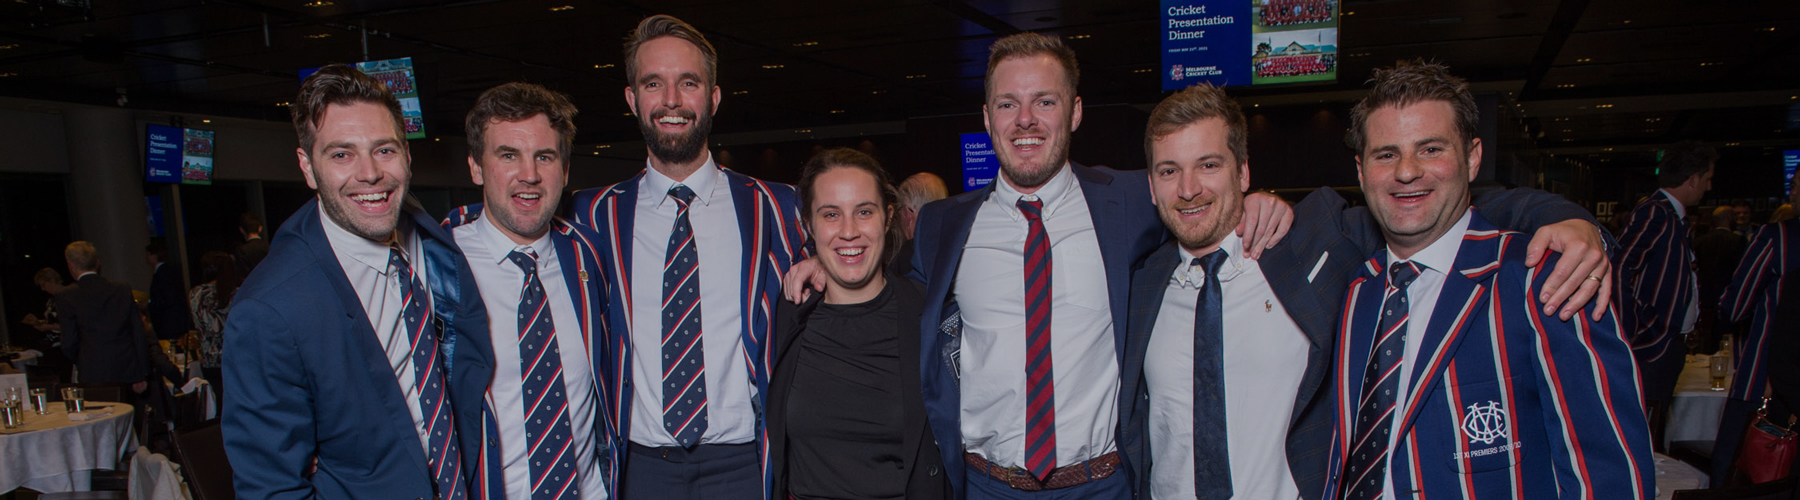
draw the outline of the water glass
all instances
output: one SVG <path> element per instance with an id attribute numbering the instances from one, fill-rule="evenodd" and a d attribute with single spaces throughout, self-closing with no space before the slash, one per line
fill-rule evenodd
<path id="1" fill-rule="evenodd" d="M 48 401 L 47 390 L 42 388 L 31 389 L 31 394 L 34 408 L 38 415 L 42 415 L 50 413 L 48 406 Z"/>
<path id="2" fill-rule="evenodd" d="M 1721 355 L 1715 355 L 1710 358 L 1709 372 L 1711 379 L 1711 391 L 1725 391 L 1724 384 L 1725 379 L 1729 373 L 1730 365 L 1730 357 Z"/>
<path id="3" fill-rule="evenodd" d="M 83 390 L 78 387 L 63 387 L 61 389 L 66 411 L 71 413 L 81 411 L 85 406 L 83 400 Z"/>
<path id="4" fill-rule="evenodd" d="M 23 424 L 23 413 L 19 405 L 19 401 L 9 399 L 0 402 L 0 427 L 7 429 L 13 429 Z"/>

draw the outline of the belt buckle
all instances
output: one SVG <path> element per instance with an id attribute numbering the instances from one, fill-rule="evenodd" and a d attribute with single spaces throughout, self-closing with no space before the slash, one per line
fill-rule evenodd
<path id="1" fill-rule="evenodd" d="M 1023 491 L 1040 491 L 1044 489 L 1044 484 L 1032 475 L 1030 471 L 1021 467 L 1013 467 L 1005 470 L 1007 475 L 1006 480 L 1009 486 L 1015 489 Z"/>

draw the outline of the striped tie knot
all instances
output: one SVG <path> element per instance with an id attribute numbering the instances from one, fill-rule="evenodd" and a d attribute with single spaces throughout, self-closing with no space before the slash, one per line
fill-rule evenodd
<path id="1" fill-rule="evenodd" d="M 401 249 L 397 243 L 389 244 L 390 252 L 389 264 L 390 268 L 401 273 L 398 277 L 402 282 L 410 281 L 411 273 L 411 269 L 409 263 L 407 262 L 405 252 Z"/>
<path id="2" fill-rule="evenodd" d="M 1421 268 L 1427 268 L 1415 262 L 1409 261 L 1400 265 L 1394 266 L 1391 270 L 1391 277 L 1390 282 L 1393 287 L 1404 290 L 1421 275 Z"/>
<path id="3" fill-rule="evenodd" d="M 1017 206 L 1028 220 L 1041 220 L 1042 216 L 1042 208 L 1043 204 L 1042 200 L 1034 197 L 1028 201 L 1023 195 L 1017 202 Z"/>
<path id="4" fill-rule="evenodd" d="M 508 255 L 508 259 L 518 266 L 524 272 L 529 275 L 535 273 L 537 265 L 538 256 L 534 249 L 527 247 L 516 249 Z"/>
<path id="5" fill-rule="evenodd" d="M 680 204 L 680 208 L 686 209 L 696 196 L 696 193 L 690 188 L 684 185 L 678 184 L 669 189 L 667 195 L 674 198 Z"/>
<path id="6" fill-rule="evenodd" d="M 1200 266 L 1204 269 L 1209 280 L 1217 279 L 1218 271 L 1228 259 L 1228 254 L 1223 249 L 1219 249 L 1202 257 L 1196 257 L 1192 259 L 1190 265 L 1196 266 Z"/>

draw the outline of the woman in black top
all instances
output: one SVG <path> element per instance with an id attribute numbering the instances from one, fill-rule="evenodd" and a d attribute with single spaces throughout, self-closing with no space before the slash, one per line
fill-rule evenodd
<path id="1" fill-rule="evenodd" d="M 782 300 L 776 309 L 776 361 L 768 402 L 771 463 L 774 467 L 776 499 L 851 499 L 948 498 L 949 491 L 924 413 L 919 380 L 919 323 L 923 293 L 915 282 L 885 275 L 887 260 L 898 246 L 899 232 L 893 221 L 897 197 L 888 176 L 871 156 L 847 148 L 823 151 L 808 162 L 799 185 L 804 220 L 814 241 L 817 261 L 830 279 L 824 291 L 798 305 Z"/>

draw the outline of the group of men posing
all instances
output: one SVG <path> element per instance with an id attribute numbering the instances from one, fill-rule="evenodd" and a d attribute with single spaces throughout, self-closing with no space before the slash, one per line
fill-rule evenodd
<path id="1" fill-rule="evenodd" d="M 1154 110 L 1145 138 L 1148 172 L 1085 167 L 1066 158 L 1082 112 L 1075 55 L 1057 39 L 1029 33 L 1001 38 L 991 49 L 983 110 L 1003 175 L 990 186 L 927 205 L 919 212 L 908 276 L 924 286 L 924 310 L 916 331 L 919 396 L 941 457 L 922 466 L 957 498 L 1642 498 L 1654 495 L 1650 444 L 1632 355 L 1610 311 L 1605 239 L 1585 211 L 1553 195 L 1525 190 L 1471 194 L 1482 149 L 1468 85 L 1437 64 L 1411 63 L 1376 72 L 1374 91 L 1355 108 L 1352 137 L 1367 208 L 1353 208 L 1327 188 L 1292 206 L 1250 187 L 1244 114 L 1220 89 L 1202 85 L 1171 95 Z M 225 440 L 240 498 L 776 499 L 763 401 L 770 390 L 772 309 L 810 286 L 827 286 L 810 251 L 795 188 L 722 169 L 705 147 L 720 96 L 714 48 L 690 25 L 661 14 L 643 20 L 625 43 L 626 97 L 648 143 L 647 169 L 622 183 L 574 192 L 572 213 L 556 214 L 566 181 L 576 109 L 564 96 L 535 85 L 508 83 L 485 92 L 466 119 L 470 171 L 485 200 L 438 221 L 405 200 L 411 171 L 397 103 L 381 84 L 344 65 L 327 66 L 305 80 L 293 108 L 299 168 L 319 196 L 283 223 L 266 258 L 239 290 L 225 333 Z"/>

